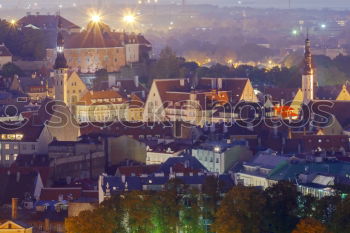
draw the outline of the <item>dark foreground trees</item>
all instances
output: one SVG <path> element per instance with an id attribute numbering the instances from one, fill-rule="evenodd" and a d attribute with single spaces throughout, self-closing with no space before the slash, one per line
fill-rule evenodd
<path id="1" fill-rule="evenodd" d="M 350 233 L 350 198 L 343 194 L 318 200 L 312 197 L 301 195 L 293 184 L 286 182 L 281 182 L 265 190 L 253 187 L 236 186 L 224 195 L 220 195 L 221 185 L 215 177 L 209 177 L 200 191 L 187 186 L 179 180 L 172 180 L 168 183 L 163 191 L 138 191 L 123 193 L 106 201 L 96 210 L 82 212 L 78 217 L 68 218 L 66 222 L 67 233 L 100 233 L 104 232 L 153 233 L 207 233 L 211 232 L 220 233 L 314 233 Z"/>

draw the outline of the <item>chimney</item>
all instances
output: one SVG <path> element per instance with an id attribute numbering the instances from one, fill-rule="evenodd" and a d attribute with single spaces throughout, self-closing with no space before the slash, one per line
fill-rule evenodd
<path id="1" fill-rule="evenodd" d="M 139 76 L 134 76 L 134 83 L 137 88 L 139 87 Z"/>
<path id="2" fill-rule="evenodd" d="M 185 79 L 180 79 L 180 86 L 185 86 Z"/>
<path id="3" fill-rule="evenodd" d="M 19 183 L 21 175 L 20 172 L 17 172 L 16 175 L 16 182 Z"/>
<path id="4" fill-rule="evenodd" d="M 212 89 L 216 89 L 217 87 L 216 86 L 217 82 L 216 84 L 217 80 L 214 78 L 212 78 L 211 81 L 211 87 Z"/>
<path id="5" fill-rule="evenodd" d="M 12 218 L 13 220 L 17 219 L 18 215 L 17 217 L 18 211 L 18 198 L 12 198 Z"/>
<path id="6" fill-rule="evenodd" d="M 44 223 L 44 231 L 46 232 L 50 232 L 50 220 L 47 218 L 45 218 Z"/>
<path id="7" fill-rule="evenodd" d="M 218 78 L 218 89 L 222 89 L 223 79 L 222 78 Z"/>

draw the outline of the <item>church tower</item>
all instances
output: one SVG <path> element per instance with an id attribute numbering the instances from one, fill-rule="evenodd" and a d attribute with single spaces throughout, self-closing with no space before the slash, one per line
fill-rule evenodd
<path id="1" fill-rule="evenodd" d="M 315 85 L 314 80 L 314 74 L 312 66 L 311 41 L 310 43 L 310 41 L 308 35 L 305 41 L 305 50 L 304 65 L 304 69 L 302 77 L 302 82 L 303 102 L 305 104 L 307 104 L 314 99 L 314 89 Z"/>
<path id="2" fill-rule="evenodd" d="M 68 73 L 68 67 L 66 59 L 64 55 L 64 38 L 62 32 L 62 25 L 61 18 L 58 14 L 58 26 L 57 47 L 57 55 L 54 66 L 54 70 L 55 78 L 54 82 L 55 100 L 64 102 L 64 103 L 68 105 L 67 89 Z"/>

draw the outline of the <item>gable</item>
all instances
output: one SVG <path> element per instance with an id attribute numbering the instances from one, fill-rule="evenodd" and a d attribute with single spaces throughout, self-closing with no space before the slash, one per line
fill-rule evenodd
<path id="1" fill-rule="evenodd" d="M 336 99 L 338 101 L 350 101 L 350 94 L 346 86 L 344 84 L 342 88 L 342 89 Z"/>
<path id="2" fill-rule="evenodd" d="M 13 230 L 28 229 L 32 227 L 26 226 L 23 225 L 25 224 L 22 224 L 12 221 L 9 220 L 4 223 L 0 225 L 0 229 L 11 229 Z"/>

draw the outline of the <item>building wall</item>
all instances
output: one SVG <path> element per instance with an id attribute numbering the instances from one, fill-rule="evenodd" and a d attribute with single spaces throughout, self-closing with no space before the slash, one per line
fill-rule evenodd
<path id="1" fill-rule="evenodd" d="M 128 63 L 132 63 L 139 62 L 140 58 L 140 45 L 138 44 L 127 44 L 125 45 L 126 55 L 126 62 Z"/>
<path id="2" fill-rule="evenodd" d="M 75 105 L 76 110 L 75 111 L 76 115 L 76 119 L 80 122 L 100 122 L 123 121 L 127 119 L 128 115 L 128 109 L 126 104 L 100 104 L 98 105 Z"/>
<path id="3" fill-rule="evenodd" d="M 145 122 L 152 121 L 150 122 L 166 120 L 165 119 L 165 112 L 163 107 L 162 106 L 162 101 L 156 85 L 155 82 L 153 82 L 145 104 L 143 119 Z"/>
<path id="4" fill-rule="evenodd" d="M 133 121 L 142 122 L 143 120 L 143 118 L 144 108 L 132 108 L 134 107 L 130 108 L 129 106 L 128 111 L 128 121 Z"/>
<path id="5" fill-rule="evenodd" d="M 73 72 L 68 79 L 67 86 L 67 101 L 68 106 L 72 106 L 70 105 L 74 104 L 79 101 L 82 97 L 88 90 L 86 86 L 79 76 L 76 72 Z"/>
<path id="6" fill-rule="evenodd" d="M 126 52 L 124 47 L 116 47 L 112 48 L 78 48 L 68 49 L 66 48 L 64 53 L 68 63 L 68 66 L 73 70 L 77 72 L 88 73 L 94 73 L 100 69 L 107 69 L 108 72 L 115 72 L 120 70 L 120 68 L 126 65 Z M 47 49 L 47 61 L 49 66 L 52 67 L 54 63 L 56 56 L 56 51 L 53 49 Z"/>
<path id="7" fill-rule="evenodd" d="M 180 155 L 183 151 L 183 150 L 180 151 L 172 153 L 160 152 L 156 152 L 148 151 L 147 153 L 146 164 L 148 165 L 155 164 L 159 164 L 163 163 L 168 159 L 172 157 L 176 157 Z"/>
<path id="8" fill-rule="evenodd" d="M 254 89 L 250 81 L 251 80 L 248 80 L 241 97 L 241 100 L 243 100 L 247 102 L 258 102 L 258 99 L 256 95 L 255 94 Z"/>
<path id="9" fill-rule="evenodd" d="M 241 146 L 235 146 L 223 152 L 216 152 L 211 150 L 201 149 L 192 149 L 192 155 L 198 159 L 210 172 L 217 172 L 221 174 L 225 173 L 234 163 L 241 161 L 246 161 L 251 159 L 252 155 L 251 151 L 245 147 Z"/>
<path id="10" fill-rule="evenodd" d="M 55 111 L 53 115 L 47 123 L 47 127 L 52 138 L 56 138 L 59 141 L 77 141 L 77 139 L 80 135 L 80 129 L 79 124 L 75 121 L 74 117 L 67 106 L 60 105 L 56 105 L 55 107 Z"/>
<path id="11" fill-rule="evenodd" d="M 8 63 L 12 63 L 12 56 L 0 56 L 0 68 L 2 68 L 2 66 Z"/>
<path id="12" fill-rule="evenodd" d="M 350 101 L 350 94 L 347 89 L 346 85 L 343 85 L 342 89 L 338 96 L 336 100 L 339 101 Z"/>
<path id="13" fill-rule="evenodd" d="M 0 225 L 0 233 L 14 233 L 12 232 L 21 233 L 32 233 L 32 228 L 26 229 L 25 228 L 21 226 L 16 224 L 17 223 L 10 221 L 8 221 Z"/>
<path id="14" fill-rule="evenodd" d="M 120 136 L 122 137 L 112 138 L 108 138 L 108 153 L 110 165 L 115 165 L 127 159 L 132 160 L 138 161 L 139 162 L 146 163 L 146 146 L 144 143 L 140 142 L 139 141 L 127 136 Z"/>

